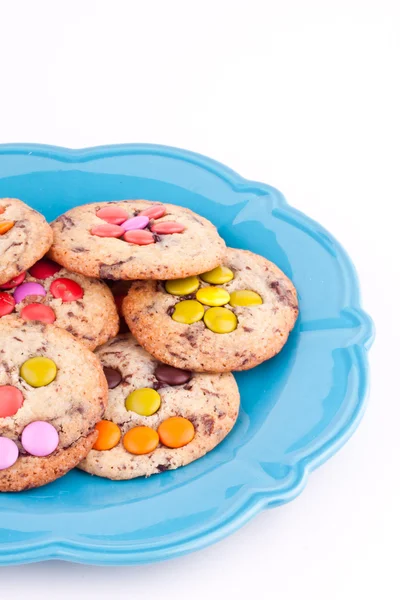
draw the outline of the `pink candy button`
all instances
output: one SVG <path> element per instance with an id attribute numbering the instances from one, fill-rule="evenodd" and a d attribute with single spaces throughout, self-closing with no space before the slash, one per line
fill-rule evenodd
<path id="1" fill-rule="evenodd" d="M 20 303 L 25 297 L 33 295 L 42 296 L 46 296 L 46 292 L 43 286 L 40 284 L 32 282 L 28 282 L 20 285 L 16 288 L 13 294 L 16 304 Z"/>
<path id="2" fill-rule="evenodd" d="M 4 437 L 0 437 L 0 471 L 8 468 L 12 466 L 16 462 L 18 458 L 19 452 L 18 448 L 14 441 L 8 438 Z"/>
<path id="3" fill-rule="evenodd" d="M 121 226 L 125 231 L 138 230 L 144 229 L 148 224 L 149 222 L 149 217 L 145 216 L 137 216 L 129 219 L 122 223 Z"/>
<path id="4" fill-rule="evenodd" d="M 50 455 L 57 448 L 59 441 L 59 436 L 57 430 L 49 423 L 42 421 L 35 421 L 26 426 L 22 432 L 21 441 L 23 447 L 30 455 L 41 457 Z"/>

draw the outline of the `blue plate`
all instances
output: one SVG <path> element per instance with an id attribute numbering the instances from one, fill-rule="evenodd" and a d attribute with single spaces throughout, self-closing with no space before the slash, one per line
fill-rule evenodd
<path id="1" fill-rule="evenodd" d="M 18 197 L 46 215 L 49 220 L 76 205 L 107 200 L 142 198 L 185 205 L 214 222 L 229 246 L 249 249 L 272 260 L 293 280 L 300 294 L 300 319 L 280 355 L 250 371 L 237 374 L 242 401 L 239 419 L 233 431 L 216 449 L 203 458 L 183 468 L 144 479 L 125 482 L 112 482 L 75 471 L 48 486 L 19 494 L 0 494 L 0 564 L 14 564 L 50 559 L 59 559 L 96 564 L 134 564 L 161 560 L 199 549 L 228 535 L 264 508 L 276 507 L 294 498 L 304 487 L 310 472 L 333 454 L 356 429 L 364 409 L 368 375 L 366 352 L 373 339 L 372 321 L 360 308 L 359 290 L 355 270 L 343 249 L 321 226 L 287 204 L 281 194 L 270 186 L 245 180 L 231 170 L 207 158 L 178 149 L 149 145 L 133 145 L 74 150 L 43 146 L 12 145 L 0 147 L 0 197 Z"/>

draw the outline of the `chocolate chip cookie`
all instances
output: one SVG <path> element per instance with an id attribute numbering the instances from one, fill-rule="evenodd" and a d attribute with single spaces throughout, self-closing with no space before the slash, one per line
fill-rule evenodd
<path id="1" fill-rule="evenodd" d="M 1 319 L 0 324 L 0 492 L 19 491 L 43 485 L 63 475 L 84 458 L 97 438 L 96 424 L 102 417 L 107 401 L 107 382 L 97 357 L 65 331 L 54 326 L 36 322 L 25 322 L 18 319 Z"/>
<path id="2" fill-rule="evenodd" d="M 16 316 L 28 321 L 35 320 L 56 325 L 66 330 L 92 350 L 117 334 L 119 326 L 119 318 L 112 293 L 107 285 L 99 280 L 72 273 L 49 259 L 45 258 L 35 263 L 28 271 L 21 274 L 12 280 L 0 285 L 0 318 L 4 318 Z"/>
<path id="3" fill-rule="evenodd" d="M 52 244 L 53 236 L 51 228 L 43 216 L 19 200 L 10 198 L 0 198 L 0 284 L 4 283 L 24 272 L 46 253 Z"/>
<path id="4" fill-rule="evenodd" d="M 298 316 L 298 304 L 296 291 L 292 283 L 277 266 L 263 257 L 248 251 L 228 248 L 222 265 L 208 272 L 178 280 L 133 282 L 122 310 L 129 328 L 142 346 L 157 359 L 178 368 L 202 372 L 219 372 L 249 369 L 277 354 L 285 344 Z"/>
<path id="5" fill-rule="evenodd" d="M 212 450 L 230 431 L 235 423 L 239 408 L 239 392 L 234 378 L 231 373 L 219 374 L 196 374 L 186 370 L 181 370 L 160 363 L 147 353 L 130 334 L 121 334 L 97 350 L 96 354 L 102 363 L 109 387 L 109 403 L 103 419 L 97 426 L 99 436 L 93 448 L 79 467 L 92 474 L 116 480 L 147 476 L 186 465 Z"/>
<path id="6" fill-rule="evenodd" d="M 225 244 L 212 223 L 188 209 L 179 206 L 151 202 L 143 200 L 128 200 L 126 201 L 95 203 L 76 207 L 59 217 L 52 223 L 54 242 L 50 252 L 50 257 L 70 270 L 92 277 L 117 280 L 176 278 L 189 276 L 200 270 L 212 269 L 220 263 L 225 251 Z"/>

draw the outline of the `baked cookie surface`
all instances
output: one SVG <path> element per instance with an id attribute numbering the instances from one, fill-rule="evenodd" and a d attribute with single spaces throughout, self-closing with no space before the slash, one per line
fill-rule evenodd
<path id="1" fill-rule="evenodd" d="M 163 204 L 142 200 L 128 200 L 112 202 L 94 203 L 76 207 L 56 219 L 52 224 L 54 240 L 49 256 L 68 269 L 88 276 L 105 279 L 154 279 L 184 277 L 193 274 L 197 269 L 204 270 L 211 269 L 221 262 L 225 249 L 225 244 L 212 223 L 188 209 L 170 204 Z"/>
<path id="2" fill-rule="evenodd" d="M 92 474 L 117 480 L 151 475 L 186 465 L 212 450 L 229 432 L 235 424 L 239 408 L 239 393 L 235 379 L 230 373 L 218 374 L 197 374 L 172 368 L 161 364 L 147 353 L 130 334 L 122 334 L 95 351 L 103 366 L 109 382 L 109 403 L 102 422 L 98 425 L 99 437 L 94 447 L 78 467 Z"/>
<path id="3" fill-rule="evenodd" d="M 0 198 L 0 284 L 7 282 L 29 268 L 46 253 L 52 244 L 53 236 L 51 228 L 42 215 L 19 200 L 11 198 Z"/>
<path id="4" fill-rule="evenodd" d="M 97 357 L 65 331 L 54 326 L 36 322 L 25 322 L 18 319 L 1 319 L 0 324 L 0 491 L 19 491 L 46 484 L 69 471 L 85 456 L 97 438 L 96 424 L 102 417 L 107 401 L 108 391 L 105 377 Z"/>
<path id="5" fill-rule="evenodd" d="M 292 283 L 278 267 L 263 257 L 248 251 L 228 248 L 221 267 L 196 277 L 164 282 L 133 282 L 122 308 L 128 326 L 143 347 L 160 361 L 179 368 L 202 372 L 219 372 L 249 369 L 277 354 L 285 344 L 298 316 L 298 305 L 296 291 Z"/>
<path id="6" fill-rule="evenodd" d="M 6 283 L 0 285 L 0 318 L 20 317 L 26 320 L 35 320 L 56 325 L 66 330 L 91 350 L 103 344 L 117 334 L 119 326 L 119 318 L 113 296 L 108 286 L 99 280 L 72 273 L 47 258 L 40 260 L 26 272 Z"/>

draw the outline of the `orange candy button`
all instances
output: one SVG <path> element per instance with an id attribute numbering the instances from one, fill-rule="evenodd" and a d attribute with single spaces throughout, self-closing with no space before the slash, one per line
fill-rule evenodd
<path id="1" fill-rule="evenodd" d="M 98 437 L 95 444 L 94 443 L 93 449 L 101 451 L 109 450 L 113 448 L 119 443 L 121 436 L 121 432 L 118 426 L 112 422 L 105 420 L 101 420 L 96 426 L 98 433 Z"/>
<path id="2" fill-rule="evenodd" d="M 138 455 L 147 454 L 153 451 L 158 446 L 159 440 L 158 433 L 152 428 L 145 426 L 139 426 L 133 428 L 126 433 L 123 439 L 123 444 L 126 450 L 132 454 Z"/>
<path id="3" fill-rule="evenodd" d="M 12 221 L 2 221 L 4 222 L 0 222 L 0 235 L 2 235 L 6 233 L 14 226 L 14 222 Z"/>
<path id="4" fill-rule="evenodd" d="M 194 438 L 195 432 L 194 426 L 188 419 L 181 417 L 170 417 L 161 423 L 158 428 L 158 432 L 160 440 L 164 445 L 170 448 L 179 448 L 186 445 Z"/>
<path id="5" fill-rule="evenodd" d="M 25 320 L 31 321 L 29 320 L 39 321 L 43 323 L 52 324 L 56 320 L 56 316 L 52 308 L 46 305 L 38 303 L 32 303 L 25 306 L 21 311 L 20 316 Z"/>
<path id="6" fill-rule="evenodd" d="M 146 230 L 130 230 L 125 233 L 123 237 L 125 241 L 133 244 L 142 245 L 146 245 L 154 243 L 155 241 L 154 237 L 150 231 Z"/>
<path id="7" fill-rule="evenodd" d="M 21 391 L 17 388 L 13 386 L 5 385 L 7 386 L 0 386 L 0 418 L 3 418 L 15 415 L 23 403 L 23 396 Z"/>
<path id="8" fill-rule="evenodd" d="M 163 222 L 156 223 L 151 227 L 151 231 L 158 234 L 167 234 L 180 233 L 185 230 L 185 226 L 176 222 L 163 221 Z"/>
<path id="9" fill-rule="evenodd" d="M 125 221 L 129 218 L 129 214 L 121 207 L 115 206 L 108 206 L 100 209 L 96 212 L 96 216 L 101 219 L 107 222 L 107 223 L 119 225 Z"/>
<path id="10" fill-rule="evenodd" d="M 166 211 L 166 207 L 161 204 L 157 205 L 154 205 L 140 212 L 140 216 L 146 216 L 150 219 L 156 219 L 160 218 L 165 215 Z"/>
<path id="11" fill-rule="evenodd" d="M 94 226 L 91 230 L 91 234 L 100 237 L 117 238 L 122 236 L 126 232 L 123 228 L 118 225 L 108 223 L 103 224 Z"/>

